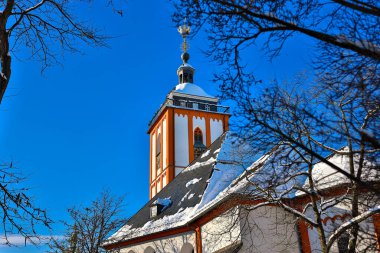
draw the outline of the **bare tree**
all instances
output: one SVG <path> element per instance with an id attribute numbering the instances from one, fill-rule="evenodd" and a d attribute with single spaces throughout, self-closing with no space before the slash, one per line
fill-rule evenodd
<path id="1" fill-rule="evenodd" d="M 126 219 L 121 217 L 123 212 L 123 205 L 124 197 L 116 197 L 111 195 L 109 191 L 104 191 L 97 199 L 92 202 L 90 206 L 77 208 L 76 207 L 68 209 L 71 220 L 70 222 L 64 222 L 66 229 L 66 235 L 64 239 L 52 238 L 51 242 L 49 245 L 51 250 L 48 252 L 63 253 L 73 253 L 77 252 L 86 253 L 96 253 L 105 252 L 105 250 L 100 247 L 101 243 L 110 236 L 112 232 L 119 228 L 126 223 Z"/>
<path id="2" fill-rule="evenodd" d="M 81 43 L 93 46 L 104 46 L 107 37 L 103 35 L 95 28 L 83 21 L 83 17 L 78 18 L 74 15 L 75 9 L 82 5 L 89 3 L 93 1 L 85 1 L 47 0 L 22 0 L 18 1 L 12 0 L 8 0 L 0 2 L 0 58 L 1 62 L 0 83 L 0 104 L 11 78 L 12 66 L 12 54 L 16 54 L 16 48 L 21 47 L 29 49 L 30 57 L 42 62 L 43 69 L 58 61 L 57 56 L 61 50 L 75 52 L 79 50 Z M 111 0 L 104 0 L 105 4 L 109 5 L 118 14 L 122 15 L 122 9 L 115 7 L 115 1 Z"/>
<path id="3" fill-rule="evenodd" d="M 13 55 L 17 55 L 17 49 L 21 47 L 25 53 L 29 51 L 30 55 L 24 55 L 20 58 L 30 58 L 41 61 L 43 69 L 57 62 L 60 51 L 77 52 L 82 43 L 93 46 L 104 46 L 107 38 L 90 24 L 84 22 L 84 17 L 79 18 L 74 15 L 76 7 L 91 3 L 92 1 L 40 0 L 22 0 L 18 1 L 8 0 L 0 2 L 0 59 L 1 63 L 0 80 L 0 104 L 11 78 L 12 66 L 11 62 Z M 37 241 L 38 237 L 35 228 L 36 224 L 43 224 L 49 228 L 51 221 L 46 216 L 45 211 L 33 205 L 31 198 L 27 193 L 27 189 L 20 186 L 20 182 L 24 179 L 11 165 L 0 165 L 0 191 L 1 199 L 0 203 L 3 229 L 8 245 L 8 234 L 20 234 L 33 243 Z M 124 1 L 107 0 L 103 3 L 122 16 L 122 10 L 114 5 Z"/>
<path id="4" fill-rule="evenodd" d="M 186 0 L 181 2 L 173 1 L 177 8 L 174 18 L 178 23 L 185 15 L 191 20 L 196 30 L 204 27 L 209 34 L 210 48 L 207 54 L 224 67 L 222 72 L 215 75 L 222 92 L 222 97 L 234 101 L 236 105 L 235 114 L 239 120 L 232 126 L 240 137 L 251 143 L 257 153 L 263 154 L 280 144 L 287 152 L 274 152 L 273 167 L 270 180 L 263 182 L 251 182 L 255 187 L 251 194 L 253 198 L 265 196 L 269 200 L 260 205 L 277 204 L 317 229 L 323 252 L 328 252 L 335 241 L 341 236 L 348 232 L 348 253 L 358 250 L 358 237 L 367 231 L 360 228 L 360 222 L 369 218 L 378 211 L 378 201 L 379 186 L 373 183 L 378 181 L 380 145 L 378 133 L 380 108 L 379 64 L 380 60 L 380 7 L 378 1 L 367 0 L 363 1 L 345 0 L 323 1 L 284 0 L 268 1 L 261 0 L 245 1 L 214 0 L 210 1 Z M 314 39 L 316 57 L 312 59 L 314 70 L 313 78 L 305 78 L 286 83 L 269 83 L 265 80 L 256 80 L 254 73 L 248 72 L 245 66 L 247 59 L 240 51 L 255 44 L 260 44 L 271 60 L 280 53 L 285 42 L 292 36 L 305 36 Z M 314 169 L 316 163 L 324 163 L 348 180 L 341 188 L 346 191 L 339 196 L 331 196 L 318 187 Z M 330 208 L 336 206 L 338 202 L 350 206 L 351 223 L 336 228 L 327 232 L 321 221 L 321 214 Z M 293 191 L 302 191 L 308 198 L 306 206 L 294 207 L 289 199 L 289 194 Z M 325 156 L 332 154 L 347 157 L 347 170 L 333 163 Z M 298 185 L 298 179 L 302 177 L 307 177 L 307 185 Z M 309 207 L 313 210 L 313 219 L 304 215 Z M 366 198 L 361 198 L 362 192 L 366 192 Z M 278 167 L 284 168 L 280 174 Z"/>
<path id="5" fill-rule="evenodd" d="M 9 236 L 15 234 L 20 235 L 25 237 L 25 241 L 34 244 L 38 243 L 40 238 L 36 232 L 36 228 L 40 225 L 50 228 L 52 221 L 47 216 L 45 210 L 41 209 L 34 204 L 32 198 L 28 192 L 28 188 L 21 186 L 24 179 L 18 169 L 14 168 L 12 163 L 8 164 L 0 164 L 0 212 L 2 224 L 0 231 L 2 231 L 5 244 L 12 245 L 12 241 L 9 241 Z"/>

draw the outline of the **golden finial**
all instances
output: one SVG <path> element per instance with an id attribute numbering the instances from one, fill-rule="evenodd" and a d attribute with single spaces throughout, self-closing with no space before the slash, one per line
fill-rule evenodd
<path id="1" fill-rule="evenodd" d="M 186 17 L 184 20 L 184 24 L 183 25 L 178 27 L 178 31 L 181 35 L 183 39 L 182 47 L 182 51 L 185 53 L 186 53 L 189 47 L 189 46 L 186 39 L 187 37 L 190 33 L 190 26 L 188 26 Z"/>

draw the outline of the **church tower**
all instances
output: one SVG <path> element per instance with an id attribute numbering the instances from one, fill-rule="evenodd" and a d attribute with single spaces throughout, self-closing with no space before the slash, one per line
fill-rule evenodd
<path id="1" fill-rule="evenodd" d="M 207 148 L 222 134 L 228 130 L 229 108 L 218 104 L 218 99 L 208 94 L 200 87 L 194 84 L 194 77 L 195 69 L 188 63 L 190 56 L 188 52 L 188 45 L 186 39 L 190 32 L 190 28 L 186 23 L 177 29 L 183 38 L 183 42 L 182 46 L 183 52 L 181 56 L 183 62 L 179 67 L 177 71 L 178 79 L 178 85 L 173 88 L 166 97 L 166 99 L 152 119 L 149 124 L 148 134 L 150 135 L 150 198 L 153 197 Z"/>

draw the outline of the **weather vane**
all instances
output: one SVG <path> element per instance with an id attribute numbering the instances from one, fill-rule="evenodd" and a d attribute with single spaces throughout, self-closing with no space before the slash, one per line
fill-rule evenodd
<path id="1" fill-rule="evenodd" d="M 178 31 L 181 35 L 183 39 L 182 47 L 182 51 L 186 54 L 189 47 L 189 46 L 186 39 L 187 39 L 187 37 L 190 33 L 190 27 L 187 23 L 187 19 L 185 17 L 184 22 L 184 24 L 183 25 L 178 27 Z"/>

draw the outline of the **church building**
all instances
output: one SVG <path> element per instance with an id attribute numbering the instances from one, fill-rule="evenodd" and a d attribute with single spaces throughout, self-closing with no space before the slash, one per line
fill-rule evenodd
<path id="1" fill-rule="evenodd" d="M 154 115 L 148 126 L 148 133 L 150 137 L 150 167 L 149 190 L 150 199 L 126 224 L 101 245 L 110 252 L 131 253 L 220 253 L 277 252 L 320 252 L 317 231 L 277 205 L 265 205 L 253 209 L 259 202 L 248 194 L 252 190 L 251 177 L 260 177 L 251 171 L 264 171 L 272 169 L 266 166 L 271 158 L 271 152 L 259 158 L 252 154 L 249 145 L 241 141 L 229 131 L 228 123 L 230 116 L 228 107 L 219 104 L 218 98 L 210 95 L 195 83 L 196 78 L 195 70 L 189 63 L 190 56 L 187 49 L 187 37 L 190 32 L 190 28 L 186 23 L 178 29 L 184 41 L 183 46 L 182 63 L 177 70 L 178 83 L 167 95 L 163 103 Z M 347 206 L 334 207 L 334 212 L 325 213 L 322 217 L 326 227 L 333 227 L 349 218 Z M 380 217 L 376 216 L 365 224 L 380 243 Z M 325 174 L 321 180 L 321 187 L 330 187 L 329 182 L 336 182 L 336 174 L 320 165 Z M 295 203 L 305 203 L 305 196 L 299 193 L 288 197 Z M 338 166 L 343 166 L 345 157 L 331 156 L 331 161 Z M 331 252 L 340 252 L 338 243 L 332 247 Z M 279 151 L 274 148 L 272 152 Z"/>

